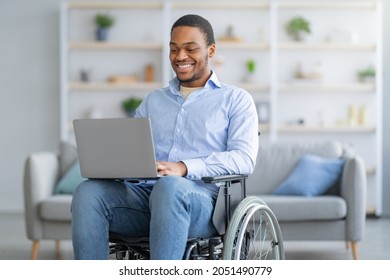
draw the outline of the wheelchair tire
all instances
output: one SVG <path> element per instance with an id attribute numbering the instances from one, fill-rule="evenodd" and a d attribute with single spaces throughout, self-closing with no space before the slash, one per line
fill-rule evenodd
<path id="1" fill-rule="evenodd" d="M 240 202 L 234 211 L 228 226 L 223 247 L 223 254 L 222 258 L 226 260 L 280 260 L 284 259 L 284 252 L 282 234 L 277 220 L 274 214 L 264 201 L 257 197 L 253 196 L 249 196 Z"/>

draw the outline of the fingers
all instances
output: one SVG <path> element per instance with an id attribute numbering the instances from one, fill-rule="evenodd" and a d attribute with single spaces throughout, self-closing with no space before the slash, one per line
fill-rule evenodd
<path id="1" fill-rule="evenodd" d="M 158 174 L 164 176 L 172 175 L 181 176 L 185 176 L 186 174 L 186 169 L 185 165 L 181 162 L 170 162 L 162 161 L 158 161 L 156 162 Z M 183 167 L 184 165 L 184 169 Z"/>

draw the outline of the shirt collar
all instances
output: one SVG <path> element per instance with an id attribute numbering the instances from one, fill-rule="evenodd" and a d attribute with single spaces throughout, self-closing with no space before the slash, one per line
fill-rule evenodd
<path id="1" fill-rule="evenodd" d="M 212 73 L 205 85 L 205 88 L 221 88 L 221 84 L 215 72 L 213 70 Z M 179 91 L 180 91 L 180 81 L 175 77 L 169 82 L 169 86 L 171 90 L 171 92 L 175 94 L 176 95 L 181 95 Z"/>

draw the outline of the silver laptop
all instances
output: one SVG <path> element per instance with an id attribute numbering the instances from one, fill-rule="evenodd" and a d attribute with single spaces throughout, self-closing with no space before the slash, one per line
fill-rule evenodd
<path id="1" fill-rule="evenodd" d="M 79 158 L 81 175 L 86 178 L 95 179 L 157 179 L 158 177 L 150 120 L 146 118 L 110 118 L 106 119 L 77 119 L 73 121 L 77 148 Z"/>

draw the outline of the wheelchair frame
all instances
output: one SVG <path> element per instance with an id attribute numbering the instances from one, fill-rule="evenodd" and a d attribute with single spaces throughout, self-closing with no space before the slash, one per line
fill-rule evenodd
<path id="1" fill-rule="evenodd" d="M 279 224 L 274 214 L 264 201 L 257 197 L 251 196 L 247 197 L 246 192 L 246 182 L 247 176 L 243 175 L 227 175 L 223 176 L 207 177 L 202 178 L 205 183 L 213 183 L 221 185 L 219 191 L 216 202 L 213 218 L 213 222 L 220 236 L 206 238 L 200 237 L 187 240 L 187 245 L 183 257 L 184 260 L 202 260 L 206 259 L 215 260 L 223 259 L 228 260 L 266 260 L 270 259 L 281 260 L 285 259 L 282 235 Z M 115 255 L 116 259 L 139 259 L 141 260 L 150 259 L 149 238 L 133 238 L 121 235 L 110 232 L 109 243 L 110 241 L 110 255 Z M 234 184 L 240 184 L 241 188 L 233 188 Z"/>

